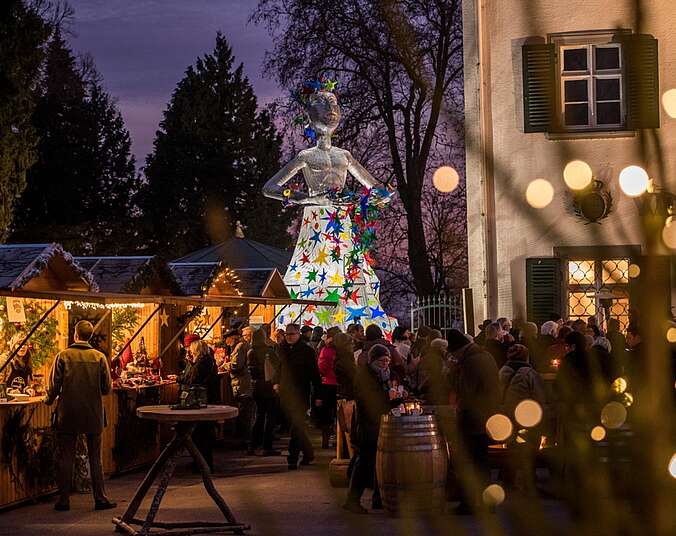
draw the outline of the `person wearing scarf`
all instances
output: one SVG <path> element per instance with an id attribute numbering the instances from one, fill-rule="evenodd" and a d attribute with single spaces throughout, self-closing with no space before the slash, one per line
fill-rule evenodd
<path id="1" fill-rule="evenodd" d="M 358 449 L 350 481 L 348 493 L 344 508 L 353 513 L 366 514 L 367 510 L 361 506 L 361 496 L 367 487 L 373 487 L 372 509 L 382 509 L 382 504 L 375 474 L 375 467 L 377 446 L 381 416 L 388 413 L 390 409 L 399 405 L 403 400 L 390 383 L 390 351 L 385 345 L 375 344 L 368 350 L 368 364 L 358 366 L 354 384 L 354 393 L 356 409 L 352 433 L 352 441 Z"/>

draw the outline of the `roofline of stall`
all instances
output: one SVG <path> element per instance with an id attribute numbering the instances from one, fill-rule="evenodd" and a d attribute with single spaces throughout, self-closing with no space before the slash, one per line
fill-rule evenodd
<path id="1" fill-rule="evenodd" d="M 64 291 L 40 291 L 0 289 L 0 296 L 51 300 L 76 301 L 104 304 L 145 303 L 156 303 L 176 305 L 196 305 L 218 307 L 228 307 L 239 306 L 244 304 L 285 305 L 296 304 L 335 307 L 337 303 L 317 300 L 293 300 L 289 298 L 268 298 L 252 296 L 210 296 L 206 297 L 196 296 L 172 296 L 137 294 L 125 294 L 98 292 Z"/>

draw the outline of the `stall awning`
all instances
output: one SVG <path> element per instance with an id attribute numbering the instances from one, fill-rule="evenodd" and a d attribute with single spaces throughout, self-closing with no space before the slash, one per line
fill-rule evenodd
<path id="1" fill-rule="evenodd" d="M 20 289 L 15 291 L 0 288 L 0 295 L 38 299 L 70 301 L 76 302 L 97 303 L 104 305 L 113 304 L 138 303 L 150 303 L 180 305 L 196 305 L 218 307 L 237 307 L 244 304 L 287 305 L 293 304 L 335 307 L 336 303 L 317 300 L 293 300 L 289 298 L 272 298 L 252 296 L 208 296 L 204 297 L 196 296 L 170 296 L 93 292 L 57 291 L 33 291 Z"/>

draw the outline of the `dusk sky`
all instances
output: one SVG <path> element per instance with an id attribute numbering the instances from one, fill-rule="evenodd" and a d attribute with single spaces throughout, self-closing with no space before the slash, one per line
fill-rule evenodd
<path id="1" fill-rule="evenodd" d="M 217 30 L 223 32 L 232 47 L 238 63 L 243 61 L 245 72 L 254 86 L 260 105 L 280 95 L 280 91 L 274 81 L 261 78 L 261 67 L 265 50 L 271 47 L 271 41 L 264 28 L 246 23 L 258 1 L 251 0 L 68 0 L 75 11 L 70 41 L 75 53 L 91 53 L 109 92 L 117 101 L 133 140 L 133 150 L 139 165 L 143 165 L 146 156 L 151 150 L 155 132 L 172 91 L 188 66 L 194 63 L 197 57 L 213 50 Z"/>

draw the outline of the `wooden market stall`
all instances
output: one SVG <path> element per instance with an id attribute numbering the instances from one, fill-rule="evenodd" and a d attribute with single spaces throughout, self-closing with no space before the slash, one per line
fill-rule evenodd
<path id="1" fill-rule="evenodd" d="M 53 296 L 53 292 L 87 292 L 98 289 L 91 275 L 57 244 L 14 244 L 0 246 L 0 369 L 0 415 L 0 508 L 52 491 L 54 487 L 55 436 L 51 428 L 52 409 L 42 403 L 46 380 L 53 359 L 58 351 L 66 348 L 68 343 L 68 312 L 62 300 Z M 22 382 L 16 378 L 7 385 L 4 380 L 11 379 L 15 356 L 25 355 L 32 368 L 32 380 Z M 31 298 L 30 293 L 43 294 Z"/>

